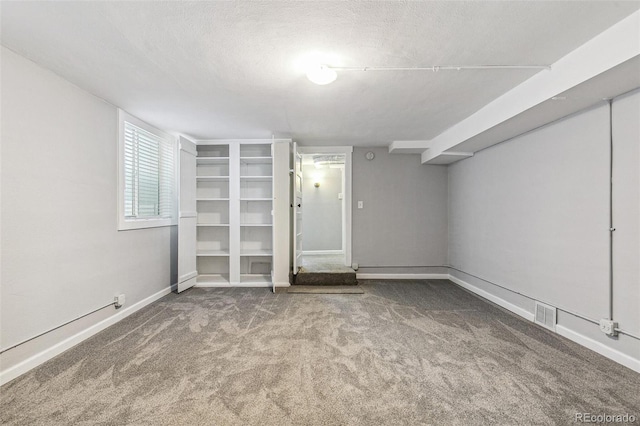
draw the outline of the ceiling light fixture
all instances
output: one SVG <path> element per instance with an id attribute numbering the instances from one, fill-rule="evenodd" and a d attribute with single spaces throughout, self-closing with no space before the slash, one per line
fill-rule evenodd
<path id="1" fill-rule="evenodd" d="M 325 85 L 331 83 L 336 80 L 337 76 L 335 69 L 323 64 L 315 64 L 309 67 L 306 74 L 308 79 L 312 82 L 319 85 Z"/>

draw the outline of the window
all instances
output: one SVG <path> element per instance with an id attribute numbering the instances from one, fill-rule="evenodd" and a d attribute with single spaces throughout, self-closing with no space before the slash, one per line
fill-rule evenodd
<path id="1" fill-rule="evenodd" d="M 123 111 L 119 109 L 119 230 L 124 230 L 172 225 L 176 224 L 175 202 L 176 196 L 176 182 L 175 163 L 176 151 L 174 138 L 167 134 L 148 125 Z"/>

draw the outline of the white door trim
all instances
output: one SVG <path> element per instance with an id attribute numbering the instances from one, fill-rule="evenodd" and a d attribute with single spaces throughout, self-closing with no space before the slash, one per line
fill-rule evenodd
<path id="1" fill-rule="evenodd" d="M 298 229 L 298 217 L 304 209 L 303 192 L 303 183 L 302 156 L 299 152 L 297 143 L 293 141 L 293 180 L 291 189 L 292 191 L 292 206 L 293 210 L 292 225 L 293 248 L 292 253 L 293 257 L 292 261 L 293 269 L 293 275 L 297 275 L 299 270 L 302 265 L 302 246 L 304 227 L 302 221 Z"/>
<path id="2" fill-rule="evenodd" d="M 177 170 L 178 182 L 177 195 L 179 216 L 178 221 L 178 276 L 177 291 L 181 292 L 196 285 L 197 268 L 196 253 L 197 227 L 196 186 L 196 166 L 197 148 L 194 142 L 180 135 L 178 146 Z"/>
<path id="3" fill-rule="evenodd" d="M 352 261 L 352 162 L 353 146 L 297 146 L 298 152 L 302 154 L 345 154 L 345 191 L 343 195 L 345 210 L 345 219 L 344 224 L 346 228 L 343 233 L 344 248 L 345 254 L 345 266 L 351 267 Z"/>

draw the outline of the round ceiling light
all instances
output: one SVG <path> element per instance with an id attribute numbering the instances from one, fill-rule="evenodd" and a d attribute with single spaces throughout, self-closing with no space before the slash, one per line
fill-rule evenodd
<path id="1" fill-rule="evenodd" d="M 331 83 L 336 80 L 337 76 L 337 72 L 326 65 L 321 64 L 317 64 L 308 68 L 307 73 L 307 78 L 312 82 L 319 85 L 325 85 Z"/>

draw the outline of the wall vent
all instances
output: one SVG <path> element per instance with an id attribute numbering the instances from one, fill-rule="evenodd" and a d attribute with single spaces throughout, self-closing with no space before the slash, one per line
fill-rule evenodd
<path id="1" fill-rule="evenodd" d="M 556 308 L 536 301 L 535 304 L 535 317 L 534 322 L 550 330 L 555 331 L 557 310 Z"/>

